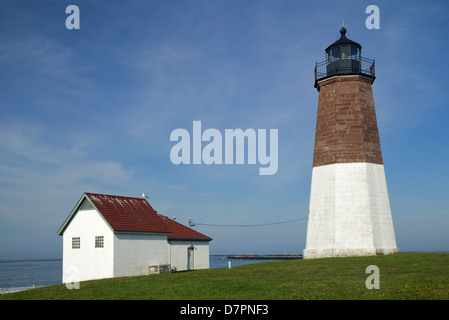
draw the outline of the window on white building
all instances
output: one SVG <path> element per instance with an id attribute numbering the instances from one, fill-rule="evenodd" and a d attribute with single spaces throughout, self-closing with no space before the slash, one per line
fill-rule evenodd
<path id="1" fill-rule="evenodd" d="M 104 246 L 104 236 L 95 236 L 95 248 L 103 248 Z"/>
<path id="2" fill-rule="evenodd" d="M 80 237 L 72 237 L 72 249 L 80 249 Z"/>

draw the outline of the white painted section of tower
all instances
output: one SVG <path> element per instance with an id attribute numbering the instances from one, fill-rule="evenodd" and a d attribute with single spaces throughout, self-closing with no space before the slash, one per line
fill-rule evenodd
<path id="1" fill-rule="evenodd" d="M 399 252 L 396 243 L 384 169 L 383 164 L 363 163 L 339 163 L 313 167 L 308 224 L 307 231 L 306 247 L 303 252 L 303 259 L 342 256 L 357 256 L 395 253 Z"/>

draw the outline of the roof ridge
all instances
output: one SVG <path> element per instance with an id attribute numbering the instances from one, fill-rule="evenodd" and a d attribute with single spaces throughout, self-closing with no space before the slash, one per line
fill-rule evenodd
<path id="1" fill-rule="evenodd" d="M 125 196 L 117 195 L 105 194 L 99 193 L 87 192 L 83 192 L 87 195 L 95 195 L 111 197 L 126 198 L 132 199 L 145 200 L 146 202 L 146 199 L 141 197 Z"/>

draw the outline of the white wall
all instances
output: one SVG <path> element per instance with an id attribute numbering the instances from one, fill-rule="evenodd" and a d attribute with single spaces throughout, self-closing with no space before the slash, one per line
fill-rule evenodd
<path id="1" fill-rule="evenodd" d="M 370 255 L 398 252 L 395 239 L 384 169 L 383 165 L 368 163 L 343 163 L 313 167 L 308 226 L 307 231 L 306 247 L 303 253 L 304 258 L 312 258 L 330 256 Z"/>
<path id="2" fill-rule="evenodd" d="M 74 217 L 66 229 L 63 234 L 63 283 L 83 281 L 86 280 L 113 277 L 113 263 L 114 237 L 112 231 L 103 218 L 96 210 L 80 210 Z M 95 236 L 104 236 L 104 248 L 95 248 Z M 72 237 L 80 237 L 80 249 L 72 249 Z"/>
<path id="3" fill-rule="evenodd" d="M 193 269 L 209 269 L 209 241 L 187 241 L 171 240 L 169 242 L 170 264 L 174 267 L 179 271 L 187 270 L 187 256 L 188 248 L 191 244 L 194 246 L 194 250 L 192 251 L 193 257 Z"/>
<path id="4" fill-rule="evenodd" d="M 114 239 L 115 246 L 114 269 L 114 277 L 141 275 L 149 274 L 149 266 L 164 264 L 169 264 L 169 260 L 167 240 L 167 234 L 144 234 L 122 233 L 116 233 Z"/>

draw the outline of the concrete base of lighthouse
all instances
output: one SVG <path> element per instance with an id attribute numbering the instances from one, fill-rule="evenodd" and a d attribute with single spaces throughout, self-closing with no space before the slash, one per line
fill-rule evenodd
<path id="1" fill-rule="evenodd" d="M 383 164 L 363 163 L 336 163 L 313 168 L 311 190 L 309 215 L 307 231 L 306 247 L 303 251 L 303 259 L 344 256 L 362 256 L 399 253 L 396 243 L 389 201 L 384 168 Z"/>

